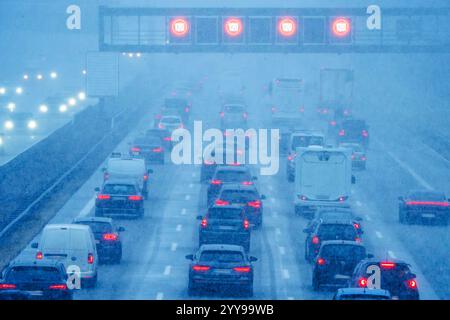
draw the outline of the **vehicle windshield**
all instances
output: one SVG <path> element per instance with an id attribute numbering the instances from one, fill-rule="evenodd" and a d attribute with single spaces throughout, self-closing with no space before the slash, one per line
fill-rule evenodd
<path id="1" fill-rule="evenodd" d="M 223 182 L 236 182 L 248 181 L 252 180 L 250 174 L 246 171 L 239 171 L 225 170 L 223 171 L 217 171 L 215 177 L 217 179 L 222 181 Z M 226 162 L 226 159 L 222 160 Z"/>
<path id="2" fill-rule="evenodd" d="M 446 201 L 445 195 L 441 193 L 427 192 L 415 192 L 417 193 L 412 193 L 409 198 L 412 200 L 421 201 Z"/>
<path id="3" fill-rule="evenodd" d="M 58 269 L 51 267 L 38 267 L 18 266 L 12 268 L 8 273 L 7 280 L 13 282 L 58 282 L 62 280 L 62 276 Z"/>
<path id="4" fill-rule="evenodd" d="M 102 191 L 104 194 L 119 195 L 131 195 L 136 194 L 136 189 L 134 185 L 120 184 L 105 184 Z"/>
<path id="5" fill-rule="evenodd" d="M 209 209 L 208 214 L 209 218 L 214 219 L 219 219 L 228 220 L 226 219 L 232 220 L 241 219 L 242 217 L 242 211 L 239 209 L 232 209 L 213 208 Z"/>
<path id="6" fill-rule="evenodd" d="M 321 146 L 324 144 L 323 137 L 315 136 L 295 136 L 292 138 L 292 142 L 291 149 L 294 150 L 300 147 L 307 147 L 313 145 L 317 145 Z"/>
<path id="7" fill-rule="evenodd" d="M 161 122 L 169 124 L 179 124 L 181 122 L 179 118 L 171 117 L 163 117 L 161 120 Z"/>
<path id="8" fill-rule="evenodd" d="M 366 257 L 366 252 L 365 248 L 361 246 L 337 244 L 333 245 L 328 244 L 324 246 L 321 250 L 321 257 L 352 259 L 358 261 Z"/>
<path id="9" fill-rule="evenodd" d="M 341 224 L 323 224 L 319 226 L 318 236 L 323 240 L 351 240 L 349 241 L 355 240 L 356 236 L 356 232 L 355 228 L 351 225 Z"/>
<path id="10" fill-rule="evenodd" d="M 319 212 L 317 216 L 318 219 L 331 220 L 341 220 L 339 219 L 346 220 L 351 220 L 353 219 L 353 215 L 352 212 L 348 211 L 321 211 L 323 212 Z"/>
<path id="11" fill-rule="evenodd" d="M 102 222 L 94 222 L 85 221 L 81 222 L 78 222 L 78 224 L 88 225 L 91 229 L 93 233 L 108 233 L 113 231 L 113 229 L 110 223 Z"/>
<path id="12" fill-rule="evenodd" d="M 215 251 L 211 250 L 209 251 L 203 251 L 200 256 L 199 262 L 202 263 L 208 262 L 231 263 L 237 263 L 244 262 L 244 257 L 242 253 L 237 251 L 226 251 L 220 250 Z"/>
<path id="13" fill-rule="evenodd" d="M 248 202 L 250 201 L 259 200 L 259 196 L 258 195 L 255 191 L 247 190 L 225 190 L 221 192 L 220 197 L 223 200 L 228 201 L 232 203 L 239 203 L 239 204 Z"/>
<path id="14" fill-rule="evenodd" d="M 145 168 L 144 170 L 144 165 L 142 162 L 134 160 L 112 160 L 114 161 L 110 161 L 107 169 L 108 173 L 113 174 L 135 175 L 139 175 L 144 174 Z"/>

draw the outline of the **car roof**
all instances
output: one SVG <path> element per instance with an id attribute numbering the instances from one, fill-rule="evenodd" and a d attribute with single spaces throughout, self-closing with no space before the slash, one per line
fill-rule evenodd
<path id="1" fill-rule="evenodd" d="M 244 252 L 244 248 L 243 247 L 238 245 L 222 244 L 205 244 L 200 246 L 199 251 L 203 252 L 204 251 L 235 251 Z"/>
<path id="2" fill-rule="evenodd" d="M 346 225 L 352 225 L 353 227 L 353 222 L 347 219 L 321 219 L 319 222 L 319 226 L 322 225 L 329 225 L 333 224 Z"/>
<path id="3" fill-rule="evenodd" d="M 60 268 L 62 264 L 62 262 L 56 260 L 46 259 L 41 260 L 29 259 L 22 260 L 20 259 L 15 259 L 9 263 L 8 267 L 14 267 L 18 266 L 29 267 L 27 266 L 34 267 L 53 267 Z"/>
<path id="4" fill-rule="evenodd" d="M 113 222 L 112 218 L 104 217 L 95 217 L 89 216 L 91 217 L 78 217 L 73 220 L 74 223 L 92 222 L 107 223 L 112 224 Z"/>
<path id="5" fill-rule="evenodd" d="M 291 135 L 292 137 L 297 136 L 317 136 L 324 137 L 325 135 L 321 132 L 316 131 L 302 130 L 296 130 L 291 133 Z"/>
<path id="6" fill-rule="evenodd" d="M 115 184 L 122 184 L 133 185 L 137 185 L 137 181 L 135 179 L 125 178 L 114 178 L 114 177 L 105 181 L 104 185 L 110 184 L 108 185 Z"/>
<path id="7" fill-rule="evenodd" d="M 163 119 L 167 119 L 169 118 L 176 119 L 181 121 L 181 118 L 179 116 L 175 115 L 162 115 L 160 121 L 163 121 Z"/>
<path id="8" fill-rule="evenodd" d="M 390 292 L 387 290 L 382 289 L 362 288 L 353 287 L 349 288 L 340 288 L 337 290 L 337 294 L 341 295 L 346 294 L 360 294 L 375 295 L 382 296 L 380 295 L 387 296 L 391 296 Z"/>
<path id="9" fill-rule="evenodd" d="M 321 247 L 328 245 L 349 245 L 356 246 L 364 248 L 366 247 L 361 243 L 355 241 L 341 240 L 328 240 L 322 242 Z"/>

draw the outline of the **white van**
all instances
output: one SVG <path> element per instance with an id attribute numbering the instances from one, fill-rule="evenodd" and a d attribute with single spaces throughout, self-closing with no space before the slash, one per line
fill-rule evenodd
<path id="1" fill-rule="evenodd" d="M 36 259 L 41 260 L 41 259 L 56 260 L 62 262 L 67 270 L 74 270 L 72 266 L 79 267 L 81 282 L 83 287 L 92 287 L 96 285 L 97 279 L 97 263 L 98 259 L 97 255 L 95 239 L 90 227 L 86 225 L 72 224 L 48 224 L 43 230 L 40 239 L 38 243 L 33 243 L 32 247 L 37 249 Z"/>
<path id="2" fill-rule="evenodd" d="M 349 207 L 349 200 L 351 184 L 356 182 L 352 174 L 350 150 L 341 148 L 328 148 L 317 146 L 311 146 L 307 148 L 298 148 L 295 160 L 295 193 L 294 197 L 295 213 L 305 215 L 313 215 L 318 208 L 331 206 L 336 207 Z"/>

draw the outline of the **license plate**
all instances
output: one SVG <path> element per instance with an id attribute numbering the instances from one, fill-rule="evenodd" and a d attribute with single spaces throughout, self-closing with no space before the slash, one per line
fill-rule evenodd
<path id="1" fill-rule="evenodd" d="M 233 227 L 231 226 L 219 226 L 219 229 L 222 230 L 233 230 Z"/>
<path id="2" fill-rule="evenodd" d="M 139 156 L 140 154 L 140 152 L 133 152 L 132 154 L 135 156 Z"/>
<path id="3" fill-rule="evenodd" d="M 220 274 L 230 274 L 231 272 L 231 270 L 227 269 L 217 269 L 216 268 L 215 273 Z"/>
<path id="4" fill-rule="evenodd" d="M 338 274 L 333 277 L 336 279 L 350 279 L 350 276 Z"/>
<path id="5" fill-rule="evenodd" d="M 33 296 L 41 296 L 43 295 L 43 291 L 28 291 L 29 294 Z"/>
<path id="6" fill-rule="evenodd" d="M 424 213 L 423 212 L 422 217 L 427 218 L 435 218 L 435 214 L 429 213 Z"/>

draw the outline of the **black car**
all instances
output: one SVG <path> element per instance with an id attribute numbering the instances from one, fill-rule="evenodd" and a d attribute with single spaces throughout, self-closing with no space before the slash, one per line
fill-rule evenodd
<path id="1" fill-rule="evenodd" d="M 184 123 L 187 123 L 191 110 L 192 107 L 188 100 L 184 98 L 167 98 L 164 100 L 164 104 L 162 109 L 162 113 L 168 112 L 171 114 L 177 113 L 182 119 Z"/>
<path id="2" fill-rule="evenodd" d="M 196 217 L 201 221 L 199 229 L 199 245 L 208 244 L 231 244 L 243 246 L 247 252 L 250 248 L 250 224 L 246 216 L 245 210 L 241 206 L 233 205 L 229 205 L 227 206 L 214 206 L 210 207 L 205 215 Z"/>
<path id="3" fill-rule="evenodd" d="M 187 255 L 186 258 L 192 261 L 189 267 L 189 274 L 188 295 L 194 295 L 201 289 L 209 291 L 223 290 L 227 293 L 240 293 L 249 297 L 253 296 L 253 275 L 254 273 L 252 263 L 257 260 L 256 257 L 248 256 L 243 247 L 235 245 L 228 245 L 208 244 L 200 247 L 196 254 Z"/>
<path id="4" fill-rule="evenodd" d="M 219 165 L 216 169 L 208 187 L 207 192 L 207 202 L 208 206 L 212 204 L 215 199 L 224 185 L 238 183 L 245 185 L 253 185 L 256 178 L 252 176 L 250 171 L 248 167 L 241 165 L 229 166 L 223 165 Z"/>
<path id="5" fill-rule="evenodd" d="M 105 182 L 101 189 L 96 187 L 95 191 L 98 192 L 95 204 L 95 216 L 98 217 L 118 215 L 119 216 L 130 216 L 140 218 L 144 216 L 144 198 L 137 183 L 133 180 L 125 179 L 110 179 Z"/>
<path id="6" fill-rule="evenodd" d="M 137 137 L 130 146 L 130 150 L 129 152 L 131 156 L 136 157 L 142 157 L 148 162 L 164 164 L 165 158 L 164 146 L 162 140 L 157 137 Z"/>
<path id="7" fill-rule="evenodd" d="M 50 260 L 43 260 L 41 261 L 20 261 L 12 262 L 4 269 L 0 283 L 0 296 L 7 297 L 17 296 L 24 299 L 43 300 L 72 300 L 72 290 L 69 289 L 67 283 L 67 275 L 65 267 L 62 263 Z"/>
<path id="8" fill-rule="evenodd" d="M 203 158 L 203 162 L 201 167 L 200 182 L 210 181 L 215 173 L 217 167 L 224 164 L 228 162 L 233 162 L 229 164 L 233 166 L 238 166 L 240 165 L 237 160 L 238 155 L 237 152 L 233 152 L 226 148 L 213 150 L 209 156 Z M 227 160 L 227 156 L 230 160 Z"/>
<path id="9" fill-rule="evenodd" d="M 362 146 L 366 148 L 369 143 L 369 130 L 367 125 L 364 120 L 354 119 L 348 119 L 341 122 L 338 130 L 337 131 L 337 135 L 336 139 L 338 144 L 343 143 L 358 143 Z"/>
<path id="10" fill-rule="evenodd" d="M 165 149 L 170 150 L 172 147 L 172 141 L 171 134 L 168 130 L 156 128 L 152 129 L 148 129 L 145 133 L 145 137 L 148 138 L 152 139 L 151 138 L 155 137 L 159 138 L 162 142 Z"/>
<path id="11" fill-rule="evenodd" d="M 354 241 L 335 240 L 333 241 L 323 241 L 315 261 L 313 269 L 312 282 L 313 289 L 316 291 L 320 290 L 322 286 L 338 286 L 343 287 L 347 285 L 357 264 L 362 260 L 368 257 L 365 247 L 361 244 Z"/>
<path id="12" fill-rule="evenodd" d="M 425 191 L 411 191 L 404 197 L 399 197 L 399 219 L 400 223 L 407 223 L 409 224 L 417 221 L 434 220 L 440 221 L 442 224 L 447 225 L 449 220 L 450 210 L 449 199 L 447 199 L 444 193 L 440 192 L 423 190 Z"/>
<path id="13" fill-rule="evenodd" d="M 307 234 L 305 241 L 305 259 L 310 262 L 313 262 L 319 252 L 322 242 L 326 241 L 335 240 L 340 240 L 361 242 L 360 236 L 352 221 L 336 220 L 323 220 L 318 223 L 313 231 L 306 229 L 302 230 Z"/>
<path id="14" fill-rule="evenodd" d="M 97 253 L 99 258 L 99 262 L 103 263 L 105 262 L 120 263 L 122 256 L 122 245 L 120 233 L 126 230 L 122 227 L 116 227 L 111 218 L 91 217 L 83 217 L 74 219 L 73 223 L 76 224 L 88 225 L 91 229 L 95 237 Z"/>
<path id="15" fill-rule="evenodd" d="M 370 288 L 389 290 L 393 299 L 406 300 L 419 300 L 419 292 L 415 274 L 411 272 L 410 265 L 401 260 L 391 260 L 389 261 L 373 258 L 362 260 L 355 268 L 350 284 L 351 287 Z M 380 271 L 379 287 L 374 286 L 373 282 L 369 283 L 371 278 L 368 278 L 374 273 L 373 268 L 378 268 Z"/>
<path id="16" fill-rule="evenodd" d="M 323 221 L 335 221 L 337 220 L 352 221 L 359 235 L 361 235 L 364 233 L 363 228 L 361 223 L 362 219 L 361 217 L 356 215 L 350 208 L 331 208 L 333 207 L 328 208 L 324 207 L 316 211 L 312 220 L 310 220 L 306 228 L 311 232 L 313 232 L 318 224 Z"/>
<path id="17" fill-rule="evenodd" d="M 256 187 L 252 184 L 246 185 L 248 184 L 229 184 L 222 187 L 218 197 L 214 202 L 216 206 L 238 205 L 245 209 L 246 214 L 247 218 L 252 225 L 256 228 L 261 227 L 263 220 L 263 204 L 262 200 L 266 199 L 265 195 L 260 195 Z"/>

